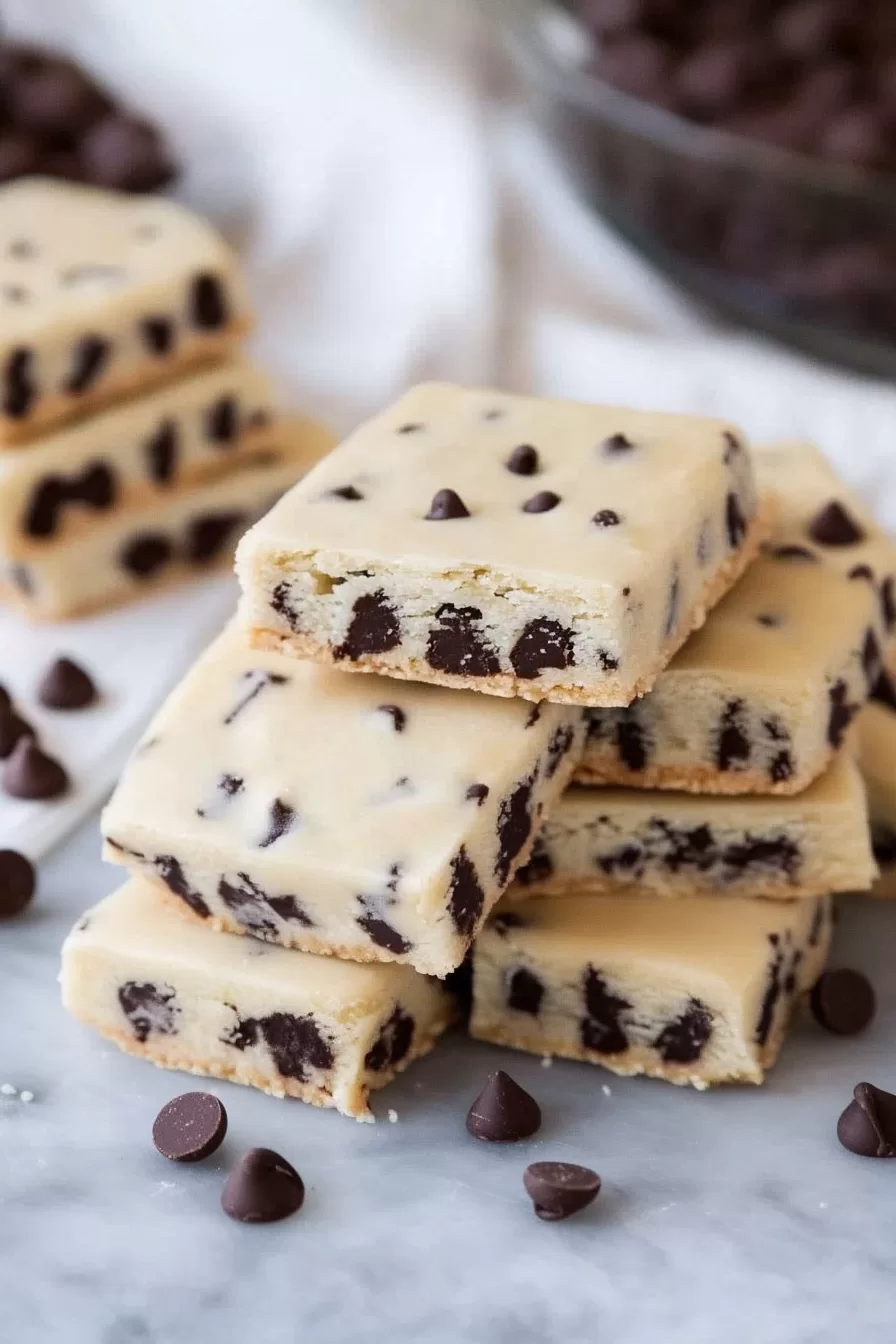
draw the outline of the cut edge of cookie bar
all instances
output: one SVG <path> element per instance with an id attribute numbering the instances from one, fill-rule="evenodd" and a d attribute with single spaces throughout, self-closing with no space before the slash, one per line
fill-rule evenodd
<path id="1" fill-rule="evenodd" d="M 248 624 L 248 639 L 254 648 L 282 653 L 295 658 L 337 667 L 342 671 L 379 674 L 392 679 L 416 681 L 510 698 L 580 706 L 622 707 L 650 690 L 657 678 L 689 636 L 704 623 L 711 609 L 720 601 L 755 558 L 761 546 L 772 533 L 774 518 L 774 496 L 765 495 L 749 523 L 741 548 L 726 557 L 678 630 L 664 645 L 652 670 L 640 678 L 632 689 L 606 673 L 602 674 L 601 687 L 540 687 L 531 680 L 504 673 L 480 677 L 469 677 L 438 671 L 419 659 L 392 661 L 388 655 L 362 654 L 349 660 L 337 657 L 329 644 L 324 644 L 310 635 L 274 631 L 267 627 Z"/>
<path id="2" fill-rule="evenodd" d="M 645 791 L 681 791 L 701 795 L 732 796 L 751 794 L 790 796 L 801 793 L 829 766 L 840 751 L 848 746 L 848 738 L 842 749 L 829 748 L 814 761 L 812 767 L 797 771 L 788 779 L 772 782 L 765 771 L 721 772 L 708 765 L 696 765 L 688 769 L 672 765 L 648 765 L 641 771 L 630 771 L 621 761 L 588 759 L 587 751 L 574 776 L 575 782 L 587 786 L 623 786 Z"/>

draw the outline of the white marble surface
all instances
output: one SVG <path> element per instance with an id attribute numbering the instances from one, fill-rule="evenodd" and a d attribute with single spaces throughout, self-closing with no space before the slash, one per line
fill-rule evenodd
<path id="1" fill-rule="evenodd" d="M 803 1022 L 766 1089 L 731 1089 L 703 1095 L 637 1079 L 625 1082 L 584 1065 L 541 1062 L 453 1038 L 379 1098 L 376 1127 L 227 1085 L 214 1085 L 229 1110 L 230 1131 L 223 1149 L 206 1163 L 186 1170 L 164 1161 L 151 1147 L 150 1128 L 158 1107 L 193 1081 L 125 1057 L 64 1016 L 55 984 L 59 943 L 76 915 L 116 883 L 117 871 L 99 864 L 95 828 L 90 824 L 44 864 L 38 898 L 25 918 L 0 928 L 0 1080 L 35 1093 L 31 1104 L 0 1095 L 0 1338 L 10 1344 L 295 1344 L 461 1344 L 828 1344 L 856 1334 L 892 1339 L 896 1164 L 853 1158 L 835 1142 L 835 1121 L 857 1079 L 896 1087 L 895 909 L 858 903 L 846 911 L 840 927 L 840 960 L 867 968 L 881 993 L 881 1012 L 865 1037 L 841 1042 Z M 218 1207 L 224 1171 L 242 1149 L 259 1143 L 279 1149 L 298 1167 L 309 1189 L 303 1212 L 269 1228 L 233 1225 Z M 466 1136 L 463 1116 L 489 1068 L 506 1066 L 542 1103 L 546 1123 L 537 1139 L 519 1147 L 491 1148 Z M 547 1156 L 586 1162 L 603 1174 L 605 1189 L 592 1209 L 562 1225 L 541 1224 L 533 1216 L 520 1184 L 526 1162 Z M 396 1125 L 384 1118 L 389 1105 L 400 1113 Z"/>

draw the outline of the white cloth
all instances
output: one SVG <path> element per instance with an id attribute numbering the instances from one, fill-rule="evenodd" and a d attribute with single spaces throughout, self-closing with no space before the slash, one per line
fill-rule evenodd
<path id="1" fill-rule="evenodd" d="M 896 528 L 896 485 L 890 447 L 896 395 L 887 388 L 829 373 L 746 338 L 711 335 L 708 319 L 651 270 L 576 200 L 549 152 L 528 124 L 475 0 L 368 0 L 23 0 L 5 0 L 4 17 L 11 32 L 50 43 L 77 56 L 131 104 L 165 127 L 185 169 L 179 194 L 220 222 L 243 246 L 261 315 L 255 350 L 280 379 L 287 399 L 345 429 L 412 380 L 431 375 L 662 408 L 722 411 L 761 437 L 800 432 L 815 437 Z M 0 679 L 30 693 L 32 671 L 56 649 L 79 654 L 115 692 L 115 706 L 91 713 L 89 729 L 47 724 L 48 746 L 57 745 L 80 785 L 68 804 L 40 808 L 0 802 L 0 844 L 17 837 L 35 855 L 48 847 L 104 794 L 151 709 L 225 613 L 229 600 L 199 588 L 63 630 L 24 631 L 12 616 L 0 623 Z"/>

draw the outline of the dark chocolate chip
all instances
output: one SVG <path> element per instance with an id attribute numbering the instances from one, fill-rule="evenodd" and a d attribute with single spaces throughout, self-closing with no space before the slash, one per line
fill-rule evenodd
<path id="1" fill-rule="evenodd" d="M 471 1106 L 466 1119 L 466 1129 L 473 1137 L 492 1142 L 515 1142 L 531 1137 L 541 1126 L 541 1111 L 538 1103 L 505 1072 L 500 1070 L 490 1075 L 484 1087 Z"/>
<path id="2" fill-rule="evenodd" d="M 723 451 L 723 463 L 730 466 L 734 461 L 738 459 L 743 452 L 743 445 L 736 435 L 727 430 L 723 432 L 723 439 L 725 443 L 725 447 Z"/>
<path id="3" fill-rule="evenodd" d="M 104 462 L 95 462 L 88 465 L 79 479 L 74 480 L 69 487 L 69 498 L 87 504 L 95 509 L 102 510 L 114 505 L 116 492 L 114 475 Z"/>
<path id="4" fill-rule="evenodd" d="M 848 728 L 859 707 L 847 701 L 848 687 L 841 678 L 828 689 L 830 707 L 827 734 L 829 744 L 836 750 L 841 746 Z"/>
<path id="5" fill-rule="evenodd" d="M 768 1041 L 777 1007 L 783 991 L 783 953 L 780 948 L 778 934 L 771 934 L 768 939 L 773 949 L 767 972 L 768 978 L 766 987 L 760 1007 L 760 1012 L 756 1030 L 756 1042 L 763 1047 Z"/>
<path id="6" fill-rule="evenodd" d="M 883 669 L 878 676 L 870 693 L 870 697 L 873 701 L 882 705 L 896 713 L 896 686 L 891 675 L 888 670 Z"/>
<path id="7" fill-rule="evenodd" d="M 560 1221 L 585 1208 L 595 1200 L 601 1188 L 601 1178 L 592 1169 L 572 1163 L 557 1161 L 542 1161 L 528 1165 L 523 1178 L 524 1186 L 534 1205 L 534 1212 L 542 1221 Z"/>
<path id="8" fill-rule="evenodd" d="M 553 510 L 561 501 L 560 496 L 551 491 L 542 491 L 527 499 L 522 506 L 522 511 L 531 514 L 539 514 Z"/>
<path id="9" fill-rule="evenodd" d="M 64 391 L 70 395 L 78 395 L 88 390 L 100 376 L 110 356 L 110 347 L 107 341 L 97 335 L 89 335 L 80 339 L 74 349 L 71 370 L 64 385 Z"/>
<path id="10" fill-rule="evenodd" d="M 629 1045 L 623 1025 L 623 1015 L 631 1009 L 631 1004 L 624 999 L 611 993 L 604 978 L 592 967 L 588 966 L 584 974 L 583 988 L 585 1012 L 580 1024 L 581 1039 L 585 1048 L 607 1054 L 616 1054 L 625 1052 Z"/>
<path id="11" fill-rule="evenodd" d="M 812 519 L 808 526 L 808 535 L 816 543 L 830 547 L 840 547 L 858 544 L 865 539 L 865 532 L 838 501 L 831 501 Z"/>
<path id="12" fill-rule="evenodd" d="M 289 678 L 284 674 L 271 672 L 266 669 L 260 668 L 248 670 L 242 674 L 240 681 L 248 684 L 248 688 L 225 717 L 223 721 L 225 726 L 229 726 L 264 689 L 273 686 L 280 686 L 288 684 Z"/>
<path id="13" fill-rule="evenodd" d="M 302 1179 L 290 1163 L 276 1152 L 266 1148 L 256 1148 L 245 1153 L 228 1177 L 221 1196 L 222 1208 L 227 1215 L 237 1221 L 245 1223 L 269 1223 L 279 1221 L 299 1211 L 303 1205 L 305 1191 Z"/>
<path id="14" fill-rule="evenodd" d="M 711 551 L 712 531 L 710 520 L 704 520 L 699 531 L 696 548 L 696 559 L 697 563 L 701 568 L 705 566 L 709 560 Z"/>
<path id="15" fill-rule="evenodd" d="M 870 981 L 861 973 L 847 968 L 824 971 L 815 984 L 811 992 L 810 1001 L 813 1014 L 820 1025 L 833 1034 L 849 1036 L 858 1034 L 869 1025 L 874 1016 L 876 1008 L 876 996 Z"/>
<path id="16" fill-rule="evenodd" d="M 397 612 L 387 599 L 385 592 L 381 589 L 371 594 L 365 594 L 357 598 L 353 606 L 351 619 L 344 641 L 333 651 L 336 659 L 340 660 L 348 658 L 354 660 L 366 655 L 386 652 L 396 647 L 401 641 L 401 631 Z"/>
<path id="17" fill-rule="evenodd" d="M 854 1092 L 854 1099 L 841 1114 L 837 1127 L 837 1136 L 843 1146 L 857 1155 L 879 1158 L 891 1158 L 896 1156 L 896 1096 L 869 1083 L 863 1082 L 856 1085 Z"/>
<path id="18" fill-rule="evenodd" d="M 268 830 L 265 835 L 258 843 L 258 848 L 266 848 L 271 846 L 291 829 L 296 819 L 296 812 L 290 805 L 279 798 L 275 798 L 271 804 Z"/>
<path id="19" fill-rule="evenodd" d="M 9 418 L 16 419 L 25 418 L 29 413 L 37 394 L 33 379 L 33 353 L 28 347 L 17 347 L 11 351 L 6 360 L 3 377 L 3 411 Z"/>
<path id="20" fill-rule="evenodd" d="M 68 498 L 66 482 L 56 474 L 43 477 L 33 490 L 22 523 L 23 530 L 29 537 L 50 537 L 57 531 L 59 511 Z"/>
<path id="21" fill-rule="evenodd" d="M 882 611 L 887 632 L 891 633 L 896 625 L 896 589 L 893 578 L 888 575 L 881 584 L 880 596 Z"/>
<path id="22" fill-rule="evenodd" d="M 483 783 L 475 783 L 468 786 L 465 795 L 466 800 L 476 801 L 477 805 L 481 807 L 484 803 L 489 794 L 489 787 Z"/>
<path id="23" fill-rule="evenodd" d="M 422 423 L 414 422 L 409 422 L 399 427 L 397 432 L 404 435 L 416 433 L 422 431 L 425 427 Z"/>
<path id="24" fill-rule="evenodd" d="M 738 699 L 727 703 L 721 719 L 719 737 L 716 755 L 719 772 L 727 772 L 739 764 L 746 763 L 750 759 L 751 747 L 743 722 L 744 702 Z"/>
<path id="25" fill-rule="evenodd" d="M 574 638 L 572 630 L 555 620 L 544 618 L 538 618 L 528 622 L 510 652 L 510 662 L 517 676 L 528 679 L 536 678 L 543 670 L 551 669 L 563 670 L 575 664 Z"/>
<path id="26" fill-rule="evenodd" d="M 334 498 L 350 502 L 356 502 L 364 500 L 363 494 L 353 485 L 342 486 L 327 491 L 327 497 Z"/>
<path id="27" fill-rule="evenodd" d="M 882 867 L 889 867 L 896 864 L 896 832 L 875 824 L 872 828 L 872 851 L 876 862 Z"/>
<path id="28" fill-rule="evenodd" d="M 0 920 L 19 915 L 27 907 L 33 896 L 36 883 L 36 875 L 34 867 L 24 855 L 11 849 L 0 849 Z"/>
<path id="29" fill-rule="evenodd" d="M 520 445 L 514 449 L 506 463 L 507 470 L 517 475 L 528 476 L 536 474 L 539 469 L 539 459 L 537 450 L 532 445 Z"/>
<path id="30" fill-rule="evenodd" d="M 712 1033 L 712 1016 L 709 1010 L 701 1001 L 692 998 L 684 1012 L 677 1018 L 666 1025 L 653 1044 L 664 1062 L 686 1064 L 697 1061 Z"/>
<path id="31" fill-rule="evenodd" d="M 465 518 L 470 516 L 469 511 L 458 494 L 453 489 L 441 489 L 433 496 L 428 513 L 424 516 L 428 520 L 449 520 Z"/>
<path id="32" fill-rule="evenodd" d="M 883 668 L 883 657 L 880 645 L 873 629 L 868 628 L 863 643 L 861 655 L 862 664 L 865 675 L 870 687 L 874 686 Z"/>
<path id="33" fill-rule="evenodd" d="M 205 1159 L 219 1148 L 227 1132 L 227 1115 L 224 1107 L 216 1096 L 203 1092 L 188 1092 L 172 1099 L 159 1112 L 153 1124 L 152 1135 L 154 1145 L 162 1156 L 172 1161 L 191 1163 Z"/>
<path id="34" fill-rule="evenodd" d="M 449 891 L 448 907 L 458 933 L 468 939 L 474 931 L 481 916 L 485 900 L 485 894 L 481 885 L 474 865 L 463 847 L 451 861 L 451 881 Z"/>
<path id="35" fill-rule="evenodd" d="M 725 514 L 728 542 L 731 549 L 736 549 L 740 547 L 747 533 L 747 524 L 739 498 L 736 493 L 730 492 L 726 498 Z"/>
<path id="36" fill-rule="evenodd" d="M 490 921 L 490 927 L 500 936 L 504 938 L 510 929 L 525 927 L 525 922 L 521 916 L 514 911 L 504 911 L 493 916 Z"/>
<path id="37" fill-rule="evenodd" d="M 617 512 L 611 509 L 606 508 L 600 510 L 593 516 L 592 521 L 595 525 L 602 528 L 616 526 L 621 523 L 621 517 Z"/>
<path id="38" fill-rule="evenodd" d="M 120 986 L 117 997 L 122 1011 L 129 1021 L 136 1038 L 142 1045 L 152 1033 L 169 1035 L 174 1033 L 179 1012 L 174 989 L 167 986 L 158 986 L 149 982 L 128 981 Z"/>
<path id="39" fill-rule="evenodd" d="M 237 400 L 234 396 L 227 395 L 220 398 L 207 409 L 204 420 L 204 433 L 208 441 L 219 444 L 232 444 L 236 440 L 239 427 L 239 414 Z"/>
<path id="40" fill-rule="evenodd" d="M 275 1064 L 281 1075 L 301 1080 L 307 1079 L 309 1068 L 330 1069 L 334 1061 L 334 1053 L 331 1045 L 312 1016 L 308 1015 L 300 1017 L 280 1011 L 257 1020 L 257 1026 L 271 1053 Z"/>
<path id="41" fill-rule="evenodd" d="M 771 552 L 773 558 L 791 561 L 798 561 L 817 562 L 818 558 L 810 549 L 797 544 L 789 544 L 774 548 Z"/>
<path id="42" fill-rule="evenodd" d="M 791 778 L 794 772 L 793 760 L 789 751 L 783 750 L 772 759 L 769 769 L 770 780 L 774 783 L 781 783 Z"/>
<path id="43" fill-rule="evenodd" d="M 173 553 L 172 542 L 162 534 L 146 532 L 138 535 L 130 540 L 121 550 L 119 557 L 121 566 L 135 577 L 142 579 L 151 577 L 171 560 Z"/>
<path id="44" fill-rule="evenodd" d="M 615 433 L 604 440 L 601 446 L 603 454 L 607 456 L 612 456 L 629 452 L 633 450 L 635 445 L 627 436 L 621 433 Z"/>
<path id="45" fill-rule="evenodd" d="M 761 613 L 756 616 L 756 622 L 767 628 L 779 628 L 783 623 L 783 617 L 775 613 Z"/>
<path id="46" fill-rule="evenodd" d="M 209 918 L 211 911 L 201 894 L 190 886 L 180 862 L 174 855 L 158 855 L 153 862 L 153 866 L 167 887 L 184 901 L 193 912 L 202 918 Z"/>
<path id="47" fill-rule="evenodd" d="M 84 708 L 94 703 L 97 698 L 97 692 L 94 682 L 86 671 L 69 658 L 60 657 L 45 672 L 38 685 L 37 693 L 40 703 L 47 708 L 59 710 L 74 710 Z"/>
<path id="48" fill-rule="evenodd" d="M 150 478 L 159 485 L 168 485 L 172 480 L 176 471 L 179 446 L 179 432 L 176 423 L 171 420 L 166 420 L 154 432 L 144 447 Z"/>
<path id="49" fill-rule="evenodd" d="M 108 189 L 135 192 L 156 191 L 172 180 L 175 170 L 158 131 L 148 123 L 120 112 L 111 112 L 87 130 L 79 144 L 79 160 L 85 179 L 92 183 Z"/>
<path id="50" fill-rule="evenodd" d="M 532 777 L 520 781 L 509 796 L 501 802 L 497 826 L 498 852 L 495 864 L 495 872 L 498 882 L 503 886 L 507 882 L 513 862 L 525 845 L 532 831 L 533 820 L 531 811 L 533 782 Z"/>
<path id="51" fill-rule="evenodd" d="M 189 563 L 196 564 L 208 563 L 219 557 L 229 543 L 235 542 L 236 535 L 245 528 L 247 521 L 245 514 L 238 511 L 228 511 L 202 515 L 192 520 L 189 525 L 184 545 L 184 556 Z"/>
<path id="52" fill-rule="evenodd" d="M 405 712 L 400 706 L 393 704 L 382 704 L 377 707 L 377 712 L 382 714 L 389 718 L 396 733 L 401 733 L 406 726 L 407 716 Z"/>
<path id="53" fill-rule="evenodd" d="M 847 577 L 851 580 L 863 579 L 873 583 L 875 578 L 872 568 L 866 564 L 860 564 L 853 567 L 848 573 Z"/>
<path id="54" fill-rule="evenodd" d="M 542 701 L 532 703 L 528 710 L 525 727 L 528 729 L 536 724 L 540 720 L 542 712 Z"/>
<path id="55" fill-rule="evenodd" d="M 374 1072 L 380 1072 L 387 1068 L 394 1068 L 406 1057 L 412 1045 L 414 1032 L 414 1018 L 399 1006 L 395 1008 L 391 1015 L 382 1026 L 376 1040 L 365 1057 L 365 1067 Z"/>
<path id="56" fill-rule="evenodd" d="M 357 924 L 368 936 L 375 945 L 396 955 L 404 955 L 410 951 L 412 944 L 398 932 L 394 927 L 381 917 L 376 915 L 365 907 L 364 913 L 356 918 Z M 365 898 L 360 898 L 363 908 L 365 905 Z"/>
<path id="57" fill-rule="evenodd" d="M 643 728 L 633 717 L 621 717 L 616 725 L 616 745 L 619 758 L 630 772 L 639 773 L 645 769 L 647 762 L 647 753 Z"/>
<path id="58" fill-rule="evenodd" d="M 678 624 L 680 612 L 681 582 L 679 574 L 675 572 L 672 578 L 667 597 L 663 628 L 663 637 L 666 641 L 672 636 Z"/>
<path id="59" fill-rule="evenodd" d="M 572 725 L 564 725 L 555 729 L 548 744 L 545 762 L 545 777 L 549 779 L 553 778 L 561 762 L 570 750 L 576 738 L 576 734 Z"/>
<path id="60" fill-rule="evenodd" d="M 544 994 L 544 987 L 538 977 L 525 968 L 518 968 L 510 974 L 507 984 L 507 1007 L 535 1016 L 539 1013 Z"/>
<path id="61" fill-rule="evenodd" d="M 539 834 L 535 840 L 528 862 L 516 871 L 515 880 L 526 887 L 545 881 L 553 875 L 554 871 L 553 857 Z"/>
<path id="62" fill-rule="evenodd" d="M 2 684 L 0 684 L 0 713 L 11 710 L 12 706 L 12 702 L 10 694 Z"/>
<path id="63" fill-rule="evenodd" d="M 10 708 L 0 708 L 0 760 L 5 760 L 10 756 L 20 740 L 24 737 L 35 737 L 34 731 L 30 725 Z"/>
<path id="64" fill-rule="evenodd" d="M 215 274 L 207 272 L 196 276 L 192 282 L 190 292 L 190 314 L 193 325 L 202 330 L 213 330 L 225 327 L 230 319 L 229 306 L 221 279 Z"/>
<path id="65" fill-rule="evenodd" d="M 159 316 L 152 316 L 141 319 L 140 324 L 140 331 L 143 342 L 151 354 L 162 356 L 169 354 L 173 346 L 174 340 L 174 324 L 171 318 Z"/>
<path id="66" fill-rule="evenodd" d="M 472 676 L 495 676 L 500 670 L 500 661 L 495 650 L 480 628 L 481 610 L 475 607 L 460 607 L 445 602 L 436 612 L 436 622 L 429 632 L 427 648 L 427 662 L 436 670 L 455 675 Z"/>
<path id="67" fill-rule="evenodd" d="M 235 881 L 228 876 L 221 876 L 217 889 L 218 895 L 241 927 L 254 936 L 263 938 L 276 936 L 279 924 L 272 916 L 271 907 L 262 889 L 245 873 L 240 873 Z"/>
<path id="68" fill-rule="evenodd" d="M 61 796 L 67 791 L 69 783 L 67 773 L 57 760 L 43 752 L 32 736 L 21 736 L 5 764 L 2 776 L 2 787 L 9 796 L 25 800 L 47 800 Z"/>

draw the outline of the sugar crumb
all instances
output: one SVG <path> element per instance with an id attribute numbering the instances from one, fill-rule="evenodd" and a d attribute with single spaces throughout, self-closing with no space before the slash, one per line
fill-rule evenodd
<path id="1" fill-rule="evenodd" d="M 544 1055 L 541 1060 L 541 1066 L 544 1068 L 548 1068 L 552 1067 L 553 1063 L 553 1057 L 548 1055 Z"/>
<path id="2" fill-rule="evenodd" d="M 602 1084 L 601 1088 L 603 1095 L 608 1097 L 612 1096 L 612 1092 L 610 1086 L 607 1084 Z"/>
<path id="3" fill-rule="evenodd" d="M 389 1122 L 393 1124 L 398 1122 L 399 1117 L 397 1111 L 390 1108 L 387 1112 Z"/>
<path id="4" fill-rule="evenodd" d="M 35 1100 L 35 1094 L 29 1090 L 22 1090 L 19 1095 L 20 1101 L 27 1104 Z"/>
<path id="5" fill-rule="evenodd" d="M 17 1089 L 11 1084 L 5 1081 L 0 1087 L 0 1094 L 9 1097 L 17 1096 Z"/>

